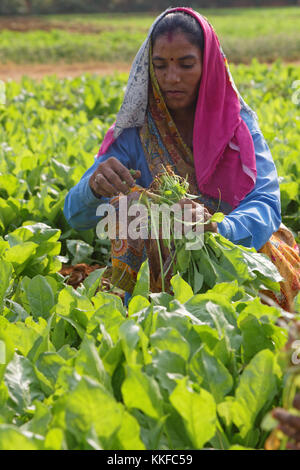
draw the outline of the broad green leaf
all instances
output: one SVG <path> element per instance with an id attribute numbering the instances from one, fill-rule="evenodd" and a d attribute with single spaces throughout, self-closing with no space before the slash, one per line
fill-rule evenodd
<path id="1" fill-rule="evenodd" d="M 154 305 L 160 305 L 165 307 L 168 309 L 170 301 L 174 298 L 170 294 L 163 292 L 159 292 L 161 293 L 152 293 L 150 294 L 151 302 Z"/>
<path id="2" fill-rule="evenodd" d="M 43 352 L 39 357 L 36 363 L 37 369 L 46 377 L 53 387 L 55 386 L 60 368 L 66 365 L 66 361 L 56 352 Z"/>
<path id="3" fill-rule="evenodd" d="M 101 359 L 94 343 L 94 339 L 87 336 L 85 336 L 81 344 L 77 355 L 75 361 L 75 368 L 80 375 L 86 375 L 91 377 L 95 379 L 101 383 L 107 390 L 111 391 L 111 387 L 110 380 L 109 376 L 105 370 Z"/>
<path id="4" fill-rule="evenodd" d="M 9 286 L 12 274 L 12 265 L 4 260 L 0 260 L 0 312 L 2 309 L 2 307 L 5 294 Z"/>
<path id="5" fill-rule="evenodd" d="M 268 349 L 272 351 L 282 349 L 287 340 L 287 336 L 288 332 L 284 329 L 263 321 L 263 319 L 260 321 L 251 314 L 245 316 L 240 323 L 240 327 L 243 339 L 242 345 L 243 357 L 244 362 L 248 363 L 255 354 L 264 349 Z"/>
<path id="6" fill-rule="evenodd" d="M 47 433 L 45 437 L 45 441 L 44 446 L 46 450 L 66 450 L 66 446 L 65 442 L 64 433 L 62 429 L 58 428 L 51 428 Z"/>
<path id="7" fill-rule="evenodd" d="M 113 342 L 116 343 L 119 337 L 119 329 L 121 325 L 125 320 L 121 312 L 109 304 L 105 304 L 97 309 L 90 319 L 88 323 L 86 331 L 88 334 L 92 334 L 94 331 L 98 331 L 101 325 L 105 325 L 104 326 L 107 332 L 110 336 Z"/>
<path id="8" fill-rule="evenodd" d="M 178 384 L 170 396 L 170 401 L 176 410 L 183 418 L 185 427 L 187 431 L 195 449 L 202 449 L 205 443 L 209 441 L 214 435 L 216 431 L 216 404 L 211 394 L 202 388 L 199 392 L 194 391 L 188 384 L 187 377 L 178 381 Z"/>
<path id="9" fill-rule="evenodd" d="M 39 382 L 34 371 L 33 364 L 26 358 L 15 353 L 14 357 L 7 366 L 4 378 L 6 384 L 9 391 L 9 396 L 13 406 L 18 413 L 22 414 L 32 403 L 35 399 L 43 401 L 44 395 L 41 390 Z"/>
<path id="10" fill-rule="evenodd" d="M 43 449 L 43 440 L 41 436 L 36 436 L 29 432 L 22 432 L 15 426 L 7 424 L 0 424 L 0 450 L 14 450 L 12 451 L 21 450 L 39 450 Z"/>
<path id="11" fill-rule="evenodd" d="M 97 292 L 97 293 L 91 300 L 93 303 L 95 311 L 96 310 L 106 304 L 108 304 L 112 307 L 116 308 L 125 317 L 127 312 L 120 297 L 114 294 L 105 292 Z"/>
<path id="12" fill-rule="evenodd" d="M 81 263 L 85 263 L 90 261 L 90 258 L 94 250 L 93 249 L 90 245 L 81 240 L 67 240 L 67 247 L 73 258 L 72 261 L 72 265 L 75 265 Z"/>
<path id="13" fill-rule="evenodd" d="M 209 222 L 218 222 L 216 223 L 222 222 L 225 216 L 223 213 L 219 212 L 215 212 L 211 218 L 210 218 Z"/>
<path id="14" fill-rule="evenodd" d="M 250 301 L 243 302 L 243 309 L 238 317 L 237 323 L 239 327 L 241 323 L 244 319 L 246 317 L 250 314 L 254 316 L 258 319 L 262 317 L 266 317 L 271 321 L 276 322 L 280 315 L 280 309 L 266 305 L 262 304 L 259 298 L 255 298 Z"/>
<path id="15" fill-rule="evenodd" d="M 94 296 L 97 289 L 99 287 L 100 281 L 106 269 L 107 268 L 100 268 L 102 269 L 97 269 L 90 273 L 88 277 L 83 281 L 83 285 L 86 287 L 87 291 L 87 295 L 89 299 L 90 299 Z"/>
<path id="16" fill-rule="evenodd" d="M 145 260 L 142 264 L 138 273 L 136 283 L 133 292 L 132 297 L 135 297 L 136 295 L 140 295 L 147 298 L 149 297 L 150 289 L 150 277 L 148 260 Z"/>
<path id="17" fill-rule="evenodd" d="M 126 366 L 126 377 L 122 385 L 122 393 L 125 405 L 130 409 L 136 408 L 142 411 L 154 419 L 159 419 L 162 415 L 162 399 L 157 382 L 151 377 L 142 372 L 141 367 L 137 365 L 133 366 Z"/>
<path id="18" fill-rule="evenodd" d="M 12 264 L 17 275 L 20 275 L 24 270 L 31 259 L 36 252 L 38 245 L 32 242 L 25 242 L 21 245 L 16 245 L 6 250 L 3 257 L 6 261 Z"/>
<path id="19" fill-rule="evenodd" d="M 119 335 L 126 360 L 126 363 L 129 364 L 133 363 L 134 364 L 137 362 L 138 346 L 140 339 L 140 327 L 132 320 L 128 320 L 120 326 Z"/>
<path id="20" fill-rule="evenodd" d="M 145 446 L 140 438 L 140 427 L 136 419 L 132 415 L 125 411 L 122 418 L 121 425 L 116 435 L 116 442 L 118 442 L 121 449 L 124 450 L 145 450 Z M 112 446 L 109 447 L 112 448 Z"/>
<path id="21" fill-rule="evenodd" d="M 142 310 L 148 307 L 150 304 L 149 300 L 147 299 L 143 296 L 139 295 L 134 295 L 136 296 L 132 297 L 129 303 L 128 308 L 128 315 L 129 317 L 140 312 Z"/>
<path id="22" fill-rule="evenodd" d="M 35 407 L 33 418 L 22 426 L 20 429 L 23 431 L 28 431 L 40 435 L 45 436 L 46 432 L 51 421 L 52 416 L 50 410 L 46 404 L 36 401 L 35 401 L 33 406 Z"/>
<path id="23" fill-rule="evenodd" d="M 174 293 L 176 299 L 183 304 L 193 297 L 193 291 L 192 289 L 187 282 L 183 280 L 181 276 L 177 274 L 171 278 L 171 283 Z"/>
<path id="24" fill-rule="evenodd" d="M 271 406 L 272 401 L 277 391 L 277 378 L 275 374 L 275 356 L 270 350 L 263 350 L 256 354 L 244 370 L 241 376 L 240 381 L 235 392 L 235 399 L 231 406 L 232 420 L 239 429 L 241 438 L 245 438 L 255 425 L 255 421 L 258 414 L 267 405 Z M 249 445 L 246 438 L 245 445 Z"/>
<path id="25" fill-rule="evenodd" d="M 42 317 L 47 319 L 50 315 L 51 310 L 55 303 L 54 295 L 50 285 L 44 277 L 40 275 L 37 275 L 28 283 L 25 289 L 26 294 L 30 307 L 33 317 L 37 319 L 37 318 Z"/>
<path id="26" fill-rule="evenodd" d="M 150 336 L 150 343 L 153 348 L 156 348 L 162 351 L 166 350 L 177 354 L 187 361 L 189 357 L 190 353 L 190 348 L 188 342 L 182 337 L 178 331 L 172 328 L 168 327 L 169 328 L 158 328 L 155 333 Z"/>
<path id="27" fill-rule="evenodd" d="M 90 429 L 93 426 L 98 437 L 104 449 L 110 447 L 106 447 L 115 433 L 121 430 L 121 435 L 124 435 L 123 423 L 123 419 L 127 420 L 127 413 L 122 404 L 117 402 L 111 394 L 100 384 L 92 379 L 84 376 L 76 385 L 73 390 L 57 400 L 54 406 L 54 415 L 59 415 L 64 416 L 65 427 L 74 434 L 79 441 Z M 130 421 L 129 429 L 131 444 L 133 440 L 142 448 L 142 444 L 139 440 L 138 435 L 138 424 L 133 429 L 133 418 Z M 134 434 L 132 437 L 132 429 Z"/>
<path id="28" fill-rule="evenodd" d="M 199 380 L 200 378 L 200 385 L 212 394 L 216 402 L 217 403 L 221 402 L 224 398 L 231 390 L 233 386 L 233 380 L 231 375 L 224 365 L 207 349 L 204 347 L 201 348 L 195 353 L 190 362 L 189 368 L 192 373 Z"/>
<path id="29" fill-rule="evenodd" d="M 210 294 L 198 294 L 185 304 L 186 309 L 198 318 L 203 323 L 211 327 L 216 330 L 220 339 L 225 338 L 227 343 L 228 349 L 235 350 L 239 349 L 241 342 L 241 334 L 237 327 L 236 313 L 232 305 L 224 299 L 224 297 L 217 295 L 210 300 Z"/>
<path id="30" fill-rule="evenodd" d="M 186 374 L 186 362 L 183 357 L 173 352 L 166 350 L 162 351 L 158 351 L 156 355 L 153 358 L 152 365 L 156 376 L 162 388 L 166 389 L 171 394 L 176 386 L 176 381 L 172 378 L 170 378 L 169 374 L 175 374 L 178 378 L 180 374 L 183 378 Z"/>

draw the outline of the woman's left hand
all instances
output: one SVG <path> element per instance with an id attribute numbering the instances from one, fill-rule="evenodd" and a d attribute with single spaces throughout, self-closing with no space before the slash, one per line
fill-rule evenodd
<path id="1" fill-rule="evenodd" d="M 282 408 L 275 408 L 272 412 L 272 416 L 280 422 L 278 427 L 284 434 L 290 438 L 290 440 L 287 444 L 288 449 L 296 450 L 300 450 L 300 417 L 293 414 L 289 412 Z M 300 410 L 300 394 L 297 394 L 294 400 L 293 405 L 296 409 Z"/>
<path id="2" fill-rule="evenodd" d="M 201 215 L 202 221 L 204 223 L 208 221 L 212 216 L 212 215 L 207 209 L 204 205 L 198 203 L 193 200 L 186 198 L 179 200 L 178 204 L 183 208 L 188 205 L 190 206 L 189 210 L 191 210 L 192 214 L 192 222 L 196 223 L 199 219 L 199 214 Z M 218 231 L 217 223 L 216 222 L 212 222 L 204 225 L 204 231 L 207 232 L 213 232 L 217 233 Z"/>

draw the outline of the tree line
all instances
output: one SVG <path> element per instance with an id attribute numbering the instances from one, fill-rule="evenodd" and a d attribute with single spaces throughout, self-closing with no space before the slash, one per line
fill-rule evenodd
<path id="1" fill-rule="evenodd" d="M 56 13 L 54 14 L 65 13 L 82 13 L 105 12 L 134 12 L 153 11 L 158 12 L 170 6 L 182 6 L 183 4 L 196 8 L 215 8 L 240 7 L 285 6 L 291 6 L 300 5 L 300 0 L 199 0 L 183 2 L 182 0 L 178 2 L 171 0 L 110 0 L 109 2 L 105 0 L 14 0 L 0 0 L 0 14 L 5 15 L 45 14 Z"/>

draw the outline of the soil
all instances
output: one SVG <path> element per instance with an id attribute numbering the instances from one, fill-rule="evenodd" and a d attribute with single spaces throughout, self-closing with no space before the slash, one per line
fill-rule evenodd
<path id="1" fill-rule="evenodd" d="M 36 17 L 32 16 L 28 17 L 20 16 L 21 17 L 15 16 L 17 17 L 0 17 L 0 30 L 8 29 L 7 30 L 23 32 L 38 30 L 49 31 L 55 29 L 61 29 L 66 31 L 78 33 L 83 34 L 94 34 L 109 30 L 111 30 L 111 25 L 106 26 L 104 25 L 98 25 L 94 23 L 83 23 L 75 21 L 56 21 L 47 19 L 47 17 Z"/>
<path id="2" fill-rule="evenodd" d="M 89 62 L 85 63 L 74 63 L 68 64 L 64 63 L 48 64 L 17 64 L 13 63 L 5 64 L 0 64 L 0 79 L 6 81 L 10 79 L 18 81 L 25 75 L 35 79 L 41 79 L 46 75 L 51 75 L 55 74 L 58 78 L 73 77 L 79 76 L 83 73 L 87 73 L 96 74 L 101 76 L 113 74 L 116 72 L 121 73 L 129 73 L 131 65 L 126 63 L 115 63 L 93 62 Z"/>

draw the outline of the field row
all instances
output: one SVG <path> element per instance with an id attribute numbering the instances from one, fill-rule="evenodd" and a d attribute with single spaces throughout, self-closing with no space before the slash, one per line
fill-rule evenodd
<path id="1" fill-rule="evenodd" d="M 67 15 L 50 17 L 36 17 L 11 20 L 4 18 L 0 19 L 0 61 L 4 63 L 12 62 L 19 63 L 54 63 L 60 61 L 68 62 L 109 61 L 131 62 L 138 49 L 144 40 L 148 30 L 155 17 L 151 15 L 103 15 Z M 274 9 L 208 10 L 202 12 L 211 22 L 219 37 L 224 50 L 231 62 L 238 63 L 250 63 L 254 56 L 262 62 L 271 62 L 279 58 L 285 61 L 295 61 L 300 59 L 300 35 L 299 31 L 300 19 L 300 8 L 287 8 L 285 9 Z"/>
<path id="2" fill-rule="evenodd" d="M 300 317 L 263 304 L 260 299 L 260 289 L 278 290 L 280 277 L 273 264 L 261 254 L 233 245 L 218 234 L 206 233 L 205 244 L 216 269 L 223 276 L 216 281 L 205 278 L 202 288 L 188 284 L 178 273 L 172 277 L 170 293 L 150 293 L 149 263 L 143 263 L 129 306 L 125 308 L 119 296 L 102 288 L 100 282 L 105 269 L 95 269 L 75 291 L 61 273 L 62 264 L 95 263 L 109 265 L 109 243 L 97 239 L 93 230 L 78 232 L 68 227 L 63 214 L 65 195 L 91 164 L 106 131 L 113 121 L 122 101 L 127 75 L 100 78 L 89 74 L 73 79 L 44 78 L 40 83 L 26 77 L 20 82 L 8 82 L 1 95 L 0 116 L 0 442 L 0 449 L 90 450 L 95 449 L 264 449 L 267 437 L 276 425 L 269 412 L 273 408 L 281 405 L 290 410 L 298 379 L 290 365 L 293 351 L 285 347 L 291 321 Z M 298 84 L 299 68 L 275 63 L 271 68 L 253 61 L 252 67 L 232 67 L 233 76 L 244 98 L 258 113 L 261 128 L 269 144 L 280 175 L 283 219 L 295 232 L 299 229 L 300 185 L 299 144 L 300 129 Z M 278 447 L 285 448 L 286 441 L 280 436 Z M 300 312 L 300 296 L 294 304 Z"/>

